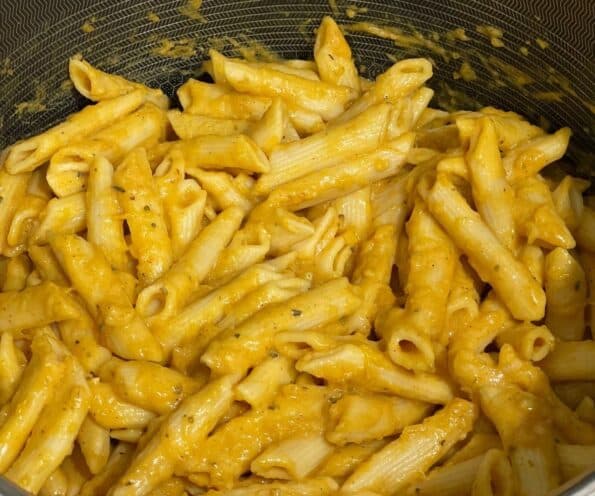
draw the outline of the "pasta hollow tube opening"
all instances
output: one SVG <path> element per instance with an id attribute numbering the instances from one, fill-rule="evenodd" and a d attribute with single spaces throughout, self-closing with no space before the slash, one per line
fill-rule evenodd
<path id="1" fill-rule="evenodd" d="M 142 91 L 136 90 L 124 95 L 89 106 L 77 113 L 72 115 L 64 122 L 46 131 L 39 135 L 17 143 L 10 148 L 3 165 L 9 173 L 14 174 L 33 171 L 50 158 L 54 152 L 72 140 L 86 136 L 104 127 L 135 110 L 143 103 L 144 97 Z"/>
<path id="2" fill-rule="evenodd" d="M 245 213 L 239 207 L 230 207 L 217 216 L 215 220 L 200 232 L 198 236 L 193 240 L 182 257 L 160 278 L 154 283 L 141 291 L 138 297 L 136 307 L 143 317 L 163 320 L 174 315 L 177 310 L 187 302 L 192 292 L 197 289 L 201 281 L 205 278 L 216 262 L 221 252 L 229 242 L 239 227 Z"/>
<path id="3" fill-rule="evenodd" d="M 499 333 L 496 339 L 497 343 L 501 346 L 506 343 L 510 344 L 522 359 L 537 362 L 542 360 L 548 356 L 555 347 L 555 338 L 546 326 L 536 326 L 529 323 L 525 323 Z"/>

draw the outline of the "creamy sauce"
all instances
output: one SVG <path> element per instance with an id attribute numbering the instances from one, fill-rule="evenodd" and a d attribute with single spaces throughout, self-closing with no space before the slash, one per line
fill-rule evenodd
<path id="1" fill-rule="evenodd" d="M 485 36 L 489 39 L 492 46 L 497 48 L 504 47 L 504 43 L 502 39 L 503 35 L 503 31 L 500 29 L 493 26 L 481 25 L 476 27 L 476 31 L 481 34 Z"/>
<path id="2" fill-rule="evenodd" d="M 19 103 L 15 105 L 15 115 L 22 116 L 20 115 L 40 112 L 46 110 L 47 106 L 44 102 L 47 96 L 47 93 L 44 85 L 40 84 L 41 85 L 36 85 L 35 91 L 35 95 L 33 99 Z"/>
<path id="3" fill-rule="evenodd" d="M 155 12 L 151 11 L 147 13 L 147 19 L 152 23 L 156 23 L 160 21 L 160 18 Z"/>
<path id="4" fill-rule="evenodd" d="M 150 51 L 154 55 L 171 58 L 180 58 L 184 59 L 193 57 L 196 53 L 195 40 L 187 38 L 179 40 L 161 39 L 159 45 Z"/>
<path id="5" fill-rule="evenodd" d="M 207 22 L 200 12 L 200 9 L 202 4 L 202 0 L 188 0 L 185 5 L 179 8 L 179 12 L 184 16 L 190 19 L 201 22 Z"/>
<path id="6" fill-rule="evenodd" d="M 90 20 L 85 21 L 85 23 L 81 26 L 81 30 L 85 33 L 88 34 L 94 32 L 96 28 L 95 27 L 93 23 L 96 22 L 95 18 L 91 18 Z"/>

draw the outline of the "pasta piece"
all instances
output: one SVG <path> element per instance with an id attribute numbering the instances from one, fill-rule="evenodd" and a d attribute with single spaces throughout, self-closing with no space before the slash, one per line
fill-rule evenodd
<path id="1" fill-rule="evenodd" d="M 177 372 L 154 363 L 139 361 L 118 362 L 113 372 L 112 385 L 116 393 L 124 400 L 145 409 L 161 415 L 169 413 L 175 409 L 182 400 L 199 390 L 203 383 L 187 377 Z"/>
<path id="2" fill-rule="evenodd" d="M 197 444 L 203 442 L 218 420 L 232 403 L 232 386 L 237 379 L 232 376 L 226 376 L 209 384 L 199 392 L 187 398 L 178 409 L 167 417 L 149 442 L 137 455 L 130 466 L 111 490 L 112 496 L 137 495 L 146 494 L 173 475 L 176 461 L 186 456 L 190 450 L 195 450 Z"/>
<path id="3" fill-rule="evenodd" d="M 257 364 L 266 354 L 271 345 L 275 334 L 282 331 L 303 330 L 327 323 L 338 319 L 354 311 L 360 300 L 353 294 L 347 279 L 339 279 L 327 283 L 306 293 L 298 295 L 284 303 L 270 306 L 265 308 L 235 328 L 224 331 L 218 339 L 211 343 L 200 360 L 216 374 L 235 373 L 244 373 L 251 367 Z"/>
<path id="4" fill-rule="evenodd" d="M 457 398 L 448 403 L 441 411 L 426 419 L 423 423 L 406 428 L 398 439 L 389 444 L 358 467 L 342 486 L 342 491 L 349 493 L 357 493 L 366 490 L 385 492 L 385 488 L 390 487 L 392 492 L 403 488 L 419 474 L 425 472 L 437 461 L 457 442 L 463 438 L 471 430 L 476 411 L 472 403 Z"/>
<path id="5" fill-rule="evenodd" d="M 528 244 L 521 248 L 519 255 L 520 261 L 526 265 L 534 278 L 542 285 L 545 277 L 545 257 L 543 251 L 540 247 Z"/>
<path id="6" fill-rule="evenodd" d="M 4 254 L 7 243 L 7 238 L 13 218 L 19 207 L 20 199 L 25 195 L 31 174 L 27 173 L 14 175 L 8 173 L 3 166 L 0 169 L 0 198 L 2 198 L 0 212 L 0 253 Z M 0 155 L 1 162 L 3 155 Z"/>
<path id="7" fill-rule="evenodd" d="M 552 196 L 546 183 L 538 177 L 530 177 L 518 182 L 515 189 L 516 197 L 514 208 L 514 212 L 517 228 L 520 234 L 526 236 L 529 244 L 538 244 L 546 248 L 555 247 L 560 247 L 568 249 L 575 247 L 576 243 L 570 231 L 563 220 L 557 212 L 553 203 Z"/>
<path id="8" fill-rule="evenodd" d="M 74 496 L 78 494 L 85 483 L 91 476 L 89 471 L 85 464 L 83 456 L 76 445 L 72 454 L 65 459 L 60 468 L 60 469 L 64 474 L 67 480 L 68 488 L 67 496 Z"/>
<path id="9" fill-rule="evenodd" d="M 476 474 L 484 459 L 484 455 L 480 455 L 456 464 L 449 465 L 436 468 L 430 471 L 426 478 L 419 481 L 411 485 L 409 491 L 413 494 L 423 496 L 451 496 L 470 495 Z"/>
<path id="10" fill-rule="evenodd" d="M 428 198 L 428 207 L 430 211 L 450 236 L 457 247 L 468 256 L 470 264 L 479 274 L 482 279 L 490 283 L 516 319 L 527 320 L 539 320 L 545 315 L 545 293 L 526 268 L 502 245 L 476 212 L 471 209 L 464 199 L 455 189 L 446 177 L 439 175 Z"/>
<path id="11" fill-rule="evenodd" d="M 41 246 L 31 245 L 28 249 L 28 257 L 32 260 L 33 264 L 43 280 L 49 281 L 61 286 L 68 286 L 68 281 L 57 260 L 52 251 L 50 246 Z"/>
<path id="12" fill-rule="evenodd" d="M 79 56 L 70 57 L 69 64 L 69 76 L 75 87 L 84 97 L 93 101 L 100 101 L 117 97 L 138 89 L 142 90 L 146 94 L 145 98 L 157 106 L 163 109 L 167 109 L 169 105 L 169 99 L 165 96 L 161 90 L 149 88 L 142 84 L 130 81 L 122 77 L 104 72 L 96 68 Z"/>
<path id="13" fill-rule="evenodd" d="M 253 203 L 235 184 L 231 175 L 224 172 L 212 172 L 203 170 L 196 168 L 189 168 L 186 173 L 198 181 L 202 187 L 211 197 L 211 198 L 221 210 L 234 206 L 239 208 L 248 213 L 253 207 Z"/>
<path id="14" fill-rule="evenodd" d="M 200 167 L 206 169 L 220 169 L 231 168 L 244 170 L 253 173 L 265 173 L 270 171 L 269 161 L 264 153 L 252 139 L 242 133 L 237 135 L 221 136 L 210 135 L 206 136 L 200 136 L 187 140 L 181 141 L 175 145 L 181 152 L 188 167 Z"/>
<path id="15" fill-rule="evenodd" d="M 110 431 L 110 438 L 121 441 L 131 443 L 138 443 L 143 436 L 145 432 L 141 429 L 126 428 L 128 429 L 118 429 Z"/>
<path id="16" fill-rule="evenodd" d="M 89 381 L 89 385 L 91 392 L 91 401 L 89 410 L 89 414 L 96 423 L 106 429 L 145 428 L 150 421 L 154 418 L 154 414 L 140 407 L 124 401 L 117 396 L 112 386 L 101 382 L 96 378 Z"/>
<path id="17" fill-rule="evenodd" d="M 544 406 L 538 398 L 513 386 L 485 386 L 479 390 L 482 409 L 494 423 L 502 439 L 504 447 L 509 454 L 515 478 L 516 494 L 525 495 L 545 495 L 560 483 L 560 475 L 553 437 Z"/>
<path id="18" fill-rule="evenodd" d="M 560 461 L 560 465 L 564 480 L 568 480 L 583 473 L 592 468 L 592 461 L 595 457 L 595 445 L 586 446 L 565 444 L 557 444 L 556 449 Z"/>
<path id="19" fill-rule="evenodd" d="M 102 471 L 97 474 L 84 483 L 80 491 L 80 496 L 102 496 L 107 494 L 112 485 L 115 483 L 128 467 L 134 456 L 134 445 L 121 442 L 116 445 L 112 451 L 109 459 Z"/>
<path id="20" fill-rule="evenodd" d="M 296 363 L 296 369 L 301 372 L 305 372 L 334 384 L 363 387 L 372 392 L 395 394 L 407 398 L 435 404 L 445 404 L 453 398 L 452 386 L 440 376 L 424 373 L 414 374 L 394 364 L 378 349 L 371 343 L 357 337 L 351 337 L 344 345 L 337 339 L 323 340 L 319 348 L 304 354 Z"/>
<path id="21" fill-rule="evenodd" d="M 63 342 L 68 349 L 79 361 L 86 371 L 96 373 L 104 363 L 108 361 L 112 355 L 110 351 L 98 343 L 99 333 L 96 324 L 85 309 L 82 303 L 76 302 L 78 314 L 75 318 L 64 320 L 58 323 L 59 334 Z"/>
<path id="22" fill-rule="evenodd" d="M 44 163 L 58 150 L 72 141 L 88 136 L 127 115 L 132 112 L 143 103 L 145 96 L 142 91 L 136 90 L 129 93 L 104 101 L 92 106 L 87 106 L 81 111 L 72 115 L 65 121 L 35 137 L 29 138 L 14 145 L 10 148 L 4 162 L 4 166 L 9 174 L 15 174 L 33 171 Z"/>
<path id="23" fill-rule="evenodd" d="M 6 239 L 6 246 L 4 250 L 5 255 L 11 257 L 17 256 L 26 250 L 29 237 L 34 230 L 38 223 L 38 217 L 47 204 L 47 200 L 33 195 L 26 195 L 21 199 L 19 207 L 15 213 L 9 228 Z"/>
<path id="24" fill-rule="evenodd" d="M 60 197 L 71 195 L 86 190 L 88 182 L 88 172 L 96 158 L 102 157 L 116 165 L 130 152 L 138 146 L 152 147 L 165 137 L 166 119 L 163 111 L 150 104 L 145 104 L 134 112 L 95 134 L 81 141 L 69 144 L 56 152 L 51 158 L 47 173 L 47 181 L 56 195 Z"/>
<path id="25" fill-rule="evenodd" d="M 490 107 L 486 107 L 480 110 L 480 114 L 489 115 L 494 125 L 502 151 L 507 152 L 522 143 L 537 137 L 545 135 L 543 129 L 538 126 L 532 125 L 521 116 L 513 112 L 504 111 Z"/>
<path id="26" fill-rule="evenodd" d="M 516 182 L 522 179 L 536 174 L 547 165 L 562 158 L 566 151 L 571 134 L 570 128 L 562 128 L 554 133 L 536 137 L 517 146 L 504 155 L 503 160 L 503 165 L 506 172 L 507 179 L 512 183 Z"/>
<path id="27" fill-rule="evenodd" d="M 77 291 L 85 301 L 92 315 L 100 318 L 103 337 L 108 348 L 116 354 L 129 359 L 144 359 L 158 361 L 162 359 L 162 349 L 133 307 L 120 280 L 112 270 L 110 265 L 101 252 L 90 243 L 75 235 L 52 237 L 51 244 L 53 250 Z"/>
<path id="28" fill-rule="evenodd" d="M 230 243 L 228 247 L 223 250 L 217 262 L 205 280 L 206 283 L 218 287 L 224 284 L 248 268 L 263 261 L 270 250 L 271 242 L 270 236 L 266 230 L 262 229 L 254 233 L 238 231 Z"/>
<path id="29" fill-rule="evenodd" d="M 587 324 L 590 329 L 591 337 L 595 336 L 595 254 L 588 252 L 581 252 L 580 255 L 581 266 L 584 271 L 587 284 L 587 311 L 588 319 Z"/>
<path id="30" fill-rule="evenodd" d="M 271 153 L 270 162 L 270 173 L 263 175 L 256 183 L 255 192 L 259 194 L 265 194 L 270 192 L 279 185 L 301 177 L 313 172 L 338 164 L 345 160 L 361 153 L 370 152 L 376 149 L 384 139 L 390 111 L 390 104 L 380 104 L 351 120 L 296 142 L 280 145 Z"/>
<path id="31" fill-rule="evenodd" d="M 329 423 L 326 434 L 326 439 L 331 443 L 343 446 L 349 443 L 363 443 L 376 440 L 399 433 L 407 426 L 421 421 L 431 411 L 431 406 L 423 402 L 390 396 L 378 395 L 345 394 L 329 408 Z"/>
<path id="32" fill-rule="evenodd" d="M 547 357 L 558 345 L 554 345 L 555 338 L 546 326 L 537 326 L 527 322 L 513 327 L 498 334 L 496 340 L 499 346 L 501 346 L 506 343 L 510 344 L 515 350 L 520 358 L 535 362 L 540 361 Z"/>
<path id="33" fill-rule="evenodd" d="M 585 207 L 582 214 L 578 225 L 575 234 L 578 246 L 586 251 L 595 252 L 595 236 L 593 233 L 595 230 L 595 209 L 589 207 Z"/>
<path id="34" fill-rule="evenodd" d="M 44 326 L 53 323 L 78 317 L 77 305 L 65 289 L 50 282 L 45 282 L 39 285 L 27 288 L 21 291 L 0 292 L 0 332 L 16 332 L 21 330 Z"/>
<path id="35" fill-rule="evenodd" d="M 411 370 L 433 371 L 435 366 L 435 355 L 430 339 L 435 339 L 441 335 L 444 323 L 449 292 L 455 268 L 456 254 L 453 244 L 422 204 L 418 202 L 407 225 L 409 237 L 409 262 L 410 266 L 405 291 L 407 296 L 404 314 L 398 309 L 391 312 L 389 317 L 379 323 L 377 330 L 385 338 L 389 355 L 395 363 Z"/>
<path id="36" fill-rule="evenodd" d="M 142 286 L 147 286 L 152 283 L 165 273 L 172 264 L 173 258 L 171 243 L 167 230 L 162 202 L 159 197 L 151 172 L 144 149 L 137 149 L 128 155 L 116 170 L 113 177 L 114 188 L 118 194 L 118 200 L 121 206 L 131 234 L 131 253 L 138 260 L 137 269 L 138 278 Z"/>
<path id="37" fill-rule="evenodd" d="M 22 379 L 10 402 L 4 409 L 6 413 L 0 421 L 0 471 L 4 474 L 18 456 L 31 432 L 35 428 L 42 411 L 59 390 L 58 383 L 66 368 L 64 357 L 61 353 L 55 339 L 44 333 L 36 333 L 31 344 L 32 358 L 23 373 Z"/>
<path id="38" fill-rule="evenodd" d="M 315 477 L 317 478 L 307 479 L 302 481 L 274 482 L 264 484 L 259 480 L 253 483 L 248 482 L 245 486 L 225 491 L 209 491 L 204 495 L 209 496 L 219 496 L 224 494 L 227 496 L 255 496 L 261 494 L 274 494 L 275 492 L 290 496 L 329 496 L 336 493 L 338 486 L 336 482 L 330 477 Z"/>
<path id="39" fill-rule="evenodd" d="M 250 128 L 250 122 L 244 119 L 227 119 L 182 112 L 178 110 L 170 110 L 167 115 L 170 123 L 174 131 L 179 138 L 183 140 L 187 140 L 201 136 L 211 135 L 220 136 L 226 136 L 242 134 L 247 132 Z"/>
<path id="40" fill-rule="evenodd" d="M 583 339 L 585 328 L 584 310 L 586 305 L 587 293 L 585 274 L 577 260 L 567 251 L 561 248 L 556 248 L 545 257 L 545 279 L 544 283 L 547 297 L 545 323 L 554 335 L 564 340 L 579 340 Z"/>
<path id="41" fill-rule="evenodd" d="M 269 156 L 274 148 L 282 141 L 284 132 L 289 122 L 289 116 L 285 103 L 279 98 L 274 98 L 270 106 L 265 113 L 260 121 L 254 124 L 250 131 L 250 136 L 259 147 Z"/>
<path id="42" fill-rule="evenodd" d="M 248 95 L 232 92 L 223 86 L 211 84 L 190 79 L 177 90 L 177 94 L 184 111 L 190 114 L 222 119 L 247 120 L 260 120 L 270 105 L 271 99 L 264 97 Z"/>
<path id="43" fill-rule="evenodd" d="M 471 494 L 473 496 L 493 495 L 496 496 L 512 496 L 515 492 L 513 480 L 513 472 L 509 461 L 505 454 L 500 450 L 495 450 L 491 449 L 485 454 L 477 470 L 477 474 L 473 483 Z"/>
<path id="44" fill-rule="evenodd" d="M 128 247 L 124 235 L 120 209 L 115 191 L 112 186 L 113 174 L 113 167 L 107 159 L 99 157 L 92 164 L 89 173 L 89 183 L 86 198 L 86 209 L 87 239 L 100 249 L 113 268 L 124 272 L 130 267 L 128 255 Z"/>
<path id="45" fill-rule="evenodd" d="M 28 278 L 32 270 L 30 259 L 25 255 L 19 255 L 9 259 L 6 265 L 6 270 L 2 287 L 2 292 L 17 292 L 22 290 L 26 287 Z"/>
<path id="46" fill-rule="evenodd" d="M 260 96 L 273 97 L 278 96 L 288 100 L 296 101 L 301 107 L 311 109 L 318 113 L 326 120 L 332 119 L 342 113 L 348 103 L 353 100 L 356 94 L 351 88 L 329 84 L 322 81 L 315 81 L 264 67 L 255 67 L 246 63 L 226 58 L 214 50 L 209 51 L 214 66 L 219 66 L 226 81 L 221 81 L 216 77 L 218 83 L 225 82 L 237 91 Z"/>
<path id="47" fill-rule="evenodd" d="M 544 371 L 552 382 L 573 381 L 595 381 L 595 341 L 589 340 L 583 341 L 559 341 L 551 352 L 539 365 Z"/>
<path id="48" fill-rule="evenodd" d="M 227 311 L 225 317 L 217 323 L 217 327 L 221 330 L 231 329 L 238 326 L 261 309 L 269 305 L 282 302 L 309 290 L 311 285 L 309 281 L 303 279 L 290 277 L 288 278 L 282 277 L 265 283 L 259 287 L 248 293 Z"/>
<path id="49" fill-rule="evenodd" d="M 325 16 L 322 20 L 319 27 L 314 48 L 314 58 L 316 62 L 316 66 L 322 80 L 331 84 L 349 87 L 359 92 L 360 84 L 358 73 L 352 58 L 351 50 L 340 29 L 331 17 Z"/>
<path id="50" fill-rule="evenodd" d="M 476 207 L 483 219 L 503 245 L 510 249 L 514 249 L 515 239 L 515 229 L 513 215 L 513 206 L 514 192 L 507 182 L 504 169 L 502 165 L 495 126 L 489 118 L 481 118 L 477 123 L 466 158 L 469 167 L 472 190 Z"/>
<path id="51" fill-rule="evenodd" d="M 552 198 L 557 212 L 561 216 L 568 228 L 574 231 L 578 227 L 584 211 L 584 207 L 582 194 L 591 186 L 589 181 L 577 178 L 567 175 L 558 185 L 552 193 Z"/>
<path id="52" fill-rule="evenodd" d="M 454 335 L 465 332 L 464 330 L 477 316 L 479 312 L 479 304 L 480 296 L 475 286 L 475 282 L 469 268 L 459 259 L 455 261 L 453 277 L 450 291 L 446 305 L 444 330 L 441 338 L 441 342 L 450 342 Z"/>
<path id="53" fill-rule="evenodd" d="M 572 409 L 575 409 L 585 397 L 595 398 L 595 382 L 576 381 L 578 382 L 569 382 L 553 384 L 552 387 L 553 391 L 560 400 L 568 407 Z"/>
<path id="54" fill-rule="evenodd" d="M 55 198 L 49 201 L 46 206 L 40 214 L 38 227 L 31 232 L 30 243 L 43 245 L 48 243 L 51 236 L 62 234 L 74 234 L 84 231 L 86 227 L 86 208 L 85 193 L 79 193 L 61 198 Z"/>
<path id="55" fill-rule="evenodd" d="M 349 444 L 343 447 L 337 448 L 322 464 L 316 471 L 316 476 L 321 476 L 332 477 L 336 480 L 342 481 L 352 473 L 354 469 L 387 443 L 383 441 L 376 441 L 371 443 L 359 444 Z"/>
<path id="56" fill-rule="evenodd" d="M 391 224 L 395 226 L 395 232 L 399 235 L 410 212 L 407 199 L 406 182 L 407 184 L 407 173 L 401 173 L 387 181 L 378 182 L 372 185 L 372 193 L 371 202 L 373 213 L 375 226 L 379 226 L 387 224 Z"/>
<path id="57" fill-rule="evenodd" d="M 291 360 L 285 357 L 280 357 L 277 352 L 271 350 L 267 359 L 255 367 L 245 379 L 236 386 L 236 396 L 238 400 L 244 401 L 254 408 L 260 408 L 268 405 L 274 398 L 280 386 L 291 383 L 295 378 L 296 374 Z M 284 477 L 271 477 L 274 478 L 286 478 Z"/>
<path id="58" fill-rule="evenodd" d="M 422 112 L 428 105 L 434 94 L 433 90 L 423 87 L 416 90 L 408 97 L 398 100 L 393 106 L 389 120 L 387 131 L 387 137 L 392 139 L 400 135 L 413 129 Z M 417 160 L 422 160 L 429 158 L 435 158 L 439 157 L 433 149 L 429 154 L 430 155 Z M 416 161 L 410 158 L 410 163 L 416 163 Z"/>
<path id="59" fill-rule="evenodd" d="M 230 420 L 208 438 L 200 450 L 194 450 L 190 457 L 182 460 L 184 472 L 193 474 L 190 478 L 197 481 L 196 477 L 200 476 L 205 486 L 220 488 L 230 488 L 235 480 L 249 469 L 252 460 L 268 446 L 293 436 L 305 436 L 323 433 L 323 409 L 327 400 L 327 390 L 316 386 L 299 386 L 291 384 L 283 386 L 271 405 L 249 410 L 244 414 Z"/>
<path id="60" fill-rule="evenodd" d="M 455 465 L 460 463 L 477 457 L 484 454 L 491 449 L 501 449 L 502 445 L 499 436 L 491 426 L 493 432 L 489 433 L 479 432 L 476 427 L 477 432 L 472 435 L 468 442 L 451 456 L 447 460 L 443 465 L 444 466 Z"/>
<path id="61" fill-rule="evenodd" d="M 62 379 L 62 387 L 56 390 L 56 394 L 46 405 L 34 427 L 24 448 L 15 462 L 5 474 L 7 478 L 13 481 L 26 490 L 35 493 L 39 491 L 47 479 L 60 465 L 63 461 L 72 451 L 77 434 L 86 416 L 89 406 L 89 389 L 86 383 L 83 370 L 73 357 L 69 356 L 65 361 L 65 375 Z"/>
<path id="62" fill-rule="evenodd" d="M 110 432 L 96 423 L 90 416 L 87 416 L 81 426 L 77 436 L 77 440 L 86 463 L 89 469 L 92 474 L 98 474 L 104 468 L 108 461 L 110 454 Z"/>
<path id="63" fill-rule="evenodd" d="M 268 202 L 277 207 L 287 208 L 291 210 L 299 210 L 347 195 L 356 191 L 367 185 L 398 173 L 405 162 L 407 154 L 413 144 L 414 134 L 408 133 L 398 138 L 386 143 L 376 150 L 368 154 L 358 156 L 335 165 L 311 172 L 296 179 L 290 180 L 271 192 Z M 256 187 L 264 180 L 268 176 L 263 176 Z"/>
<path id="64" fill-rule="evenodd" d="M 172 316 L 188 302 L 192 293 L 196 290 L 212 268 L 223 250 L 239 227 L 243 217 L 243 213 L 238 207 L 230 207 L 217 216 L 215 220 L 201 231 L 199 235 L 193 240 L 182 257 L 161 277 L 151 285 L 142 290 L 138 297 L 136 306 L 140 314 L 145 318 L 149 317 L 163 322 Z"/>
<path id="65" fill-rule="evenodd" d="M 7 332 L 0 334 L 0 405 L 5 405 L 12 397 L 18 387 L 27 363 L 26 358 L 22 351 L 15 346 L 13 335 Z"/>
<path id="66" fill-rule="evenodd" d="M 333 447 L 319 434 L 306 437 L 289 438 L 269 447 L 251 462 L 250 468 L 251 472 L 259 476 L 271 479 L 302 480 L 309 476 L 333 451 Z"/>
<path id="67" fill-rule="evenodd" d="M 201 338 L 202 332 L 209 325 L 221 320 L 227 310 L 252 290 L 272 280 L 282 279 L 281 275 L 270 267 L 262 265 L 258 265 L 248 269 L 226 285 L 212 292 L 188 306 L 168 322 L 164 322 L 155 328 L 156 335 L 166 351 L 181 343 L 189 343 L 195 341 L 200 341 L 199 348 L 204 349 L 208 343 Z"/>
<path id="68" fill-rule="evenodd" d="M 66 496 L 68 489 L 68 481 L 64 472 L 61 468 L 57 468 L 48 478 L 42 487 L 39 492 L 40 496 Z"/>
<path id="69" fill-rule="evenodd" d="M 374 84 L 344 112 L 333 123 L 344 122 L 363 112 L 370 107 L 382 102 L 395 103 L 400 99 L 410 94 L 424 84 L 432 75 L 432 67 L 430 63 L 427 59 L 418 58 L 416 59 L 408 59 L 402 60 L 396 63 L 382 74 L 378 76 Z"/>

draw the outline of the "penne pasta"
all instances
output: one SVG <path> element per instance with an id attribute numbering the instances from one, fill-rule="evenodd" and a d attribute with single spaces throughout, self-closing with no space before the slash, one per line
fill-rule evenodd
<path id="1" fill-rule="evenodd" d="M 472 403 L 459 399 L 454 399 L 441 410 L 420 424 L 406 428 L 398 439 L 389 444 L 360 465 L 341 487 L 345 493 L 359 493 L 364 490 L 381 491 L 386 487 L 390 487 L 393 492 L 403 488 L 409 483 L 420 473 L 426 472 L 452 446 L 466 435 L 471 429 L 475 413 L 475 408 Z"/>
<path id="2" fill-rule="evenodd" d="M 545 257 L 545 278 L 544 283 L 547 300 L 545 322 L 554 335 L 564 340 L 581 340 L 585 332 L 585 323 L 584 312 L 586 304 L 587 292 L 585 274 L 579 263 L 567 250 L 556 248 Z"/>
<path id="3" fill-rule="evenodd" d="M 289 100 L 295 101 L 302 107 L 313 110 L 327 120 L 333 119 L 343 112 L 346 106 L 356 95 L 352 89 L 344 86 L 338 86 L 321 81 L 315 81 L 265 67 L 255 67 L 250 64 L 226 58 L 214 50 L 209 51 L 216 75 L 215 79 L 219 83 L 227 83 L 237 91 L 271 98 L 277 96 Z M 217 77 L 217 71 L 221 72 L 223 79 Z"/>
<path id="4" fill-rule="evenodd" d="M 539 285 L 533 278 L 525 266 L 520 263 L 509 250 L 502 245 L 476 212 L 471 209 L 464 199 L 455 189 L 446 177 L 439 175 L 428 197 L 428 208 L 447 233 L 452 237 L 453 241 L 461 251 L 469 257 L 469 262 L 479 273 L 482 279 L 490 283 L 514 316 L 519 319 L 540 320 L 545 314 L 545 294 Z"/>
<path id="5" fill-rule="evenodd" d="M 47 180 L 54 193 L 60 197 L 66 196 L 84 191 L 87 187 L 89 170 L 97 157 L 102 157 L 116 165 L 130 152 L 138 146 L 152 147 L 160 140 L 164 138 L 166 125 L 165 113 L 151 104 L 145 104 L 134 112 L 100 131 L 81 141 L 69 144 L 53 154 L 46 174 Z"/>
<path id="6" fill-rule="evenodd" d="M 413 143 L 414 134 L 408 133 L 386 144 L 369 154 L 361 155 L 337 165 L 324 168 L 285 183 L 273 191 L 270 195 L 268 201 L 273 206 L 286 208 L 293 211 L 309 207 L 350 194 L 372 183 L 397 174 L 405 162 L 407 154 Z"/>
<path id="7" fill-rule="evenodd" d="M 88 242 L 75 235 L 52 237 L 51 245 L 53 250 L 72 283 L 86 303 L 91 314 L 95 317 L 99 317 L 102 325 L 102 331 L 107 347 L 116 354 L 131 359 L 145 359 L 157 361 L 162 360 L 162 349 L 133 307 L 120 280 L 112 270 L 108 262 L 98 249 Z"/>
<path id="8" fill-rule="evenodd" d="M 308 292 L 295 296 L 282 305 L 273 305 L 265 308 L 235 328 L 224 331 L 220 337 L 209 345 L 201 360 L 214 374 L 237 373 L 244 373 L 264 357 L 272 343 L 275 334 L 282 331 L 303 330 L 330 322 L 350 313 L 358 306 L 360 300 L 353 294 L 347 279 L 339 279 L 323 285 Z M 332 295 L 332 300 L 327 298 Z"/>
<path id="9" fill-rule="evenodd" d="M 352 57 L 351 50 L 340 29 L 331 17 L 325 16 L 322 20 L 319 27 L 314 48 L 314 58 L 316 63 L 316 67 L 322 80 L 331 84 L 349 87 L 358 92 L 360 88 L 360 83 L 357 70 Z"/>
<path id="10" fill-rule="evenodd" d="M 122 77 L 104 72 L 96 68 L 79 56 L 70 57 L 69 64 L 69 75 L 71 80 L 78 92 L 82 94 L 85 98 L 95 101 L 100 101 L 117 97 L 131 92 L 135 90 L 140 90 L 144 92 L 146 99 L 161 108 L 166 109 L 169 105 L 169 99 L 165 96 L 161 90 L 149 88 L 142 84 L 130 81 Z"/>
<path id="11" fill-rule="evenodd" d="M 144 149 L 137 149 L 127 156 L 116 170 L 113 176 L 113 187 L 117 193 L 118 199 L 131 234 L 131 253 L 137 260 L 137 272 L 139 280 L 142 286 L 148 286 L 169 270 L 173 260 L 173 255 L 164 215 L 162 202 L 159 197 Z"/>
<path id="12" fill-rule="evenodd" d="M 375 150 L 384 139 L 391 105 L 382 104 L 373 108 L 349 121 L 295 142 L 279 145 L 270 155 L 270 173 L 262 176 L 256 183 L 255 192 L 259 194 L 269 193 L 279 185 L 304 176 L 309 173 L 330 167 L 358 154 Z"/>
<path id="13" fill-rule="evenodd" d="M 17 143 L 10 148 L 4 160 L 4 166 L 10 174 L 15 174 L 33 171 L 49 159 L 54 153 L 74 139 L 85 137 L 94 133 L 132 112 L 143 103 L 145 96 L 142 91 L 136 90 L 129 93 L 87 107 L 81 111 L 72 115 L 63 123 L 59 124 L 39 135 Z"/>
<path id="14" fill-rule="evenodd" d="M 154 283 L 142 290 L 138 297 L 136 306 L 141 316 L 148 318 L 158 319 L 163 322 L 186 304 L 191 295 L 195 291 L 214 265 L 220 254 L 239 227 L 243 217 L 243 213 L 238 207 L 230 207 L 217 216 L 215 220 L 205 228 L 199 234 L 191 243 L 182 257 Z"/>

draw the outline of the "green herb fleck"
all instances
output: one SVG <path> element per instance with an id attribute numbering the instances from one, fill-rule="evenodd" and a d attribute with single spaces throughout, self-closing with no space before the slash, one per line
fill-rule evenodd
<path id="1" fill-rule="evenodd" d="M 119 192 L 124 193 L 127 191 L 122 187 L 118 185 L 112 185 L 113 189 Z"/>
<path id="2" fill-rule="evenodd" d="M 296 317 L 301 316 L 303 312 L 301 310 L 297 309 L 291 309 L 292 316 Z"/>
<path id="3" fill-rule="evenodd" d="M 145 212 L 149 212 L 150 211 L 150 207 L 149 205 L 145 205 L 143 208 L 143 209 Z"/>

